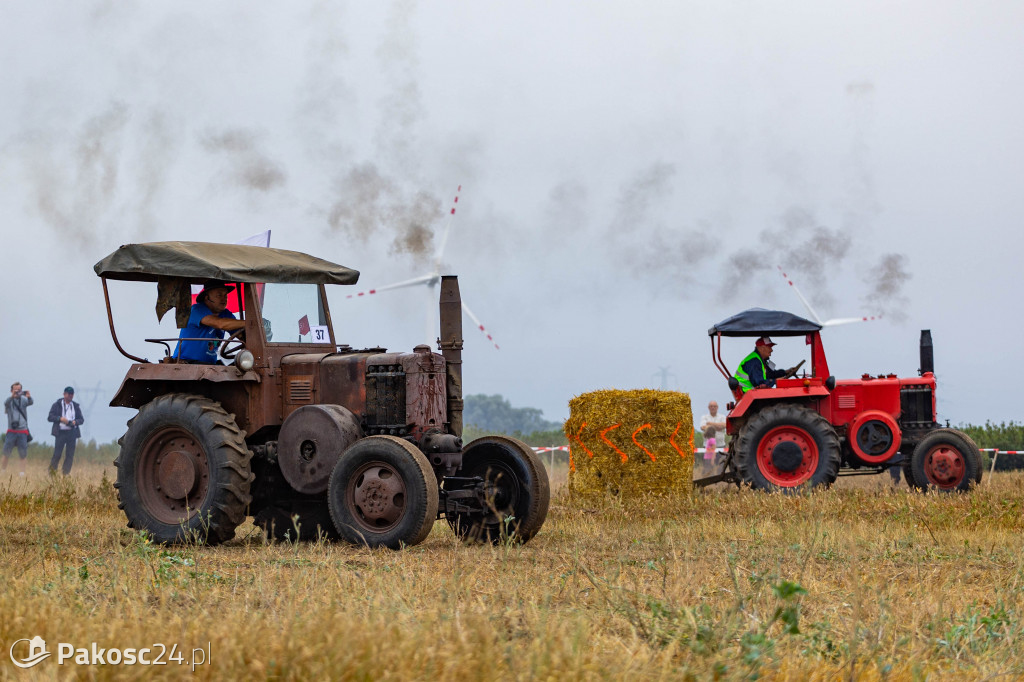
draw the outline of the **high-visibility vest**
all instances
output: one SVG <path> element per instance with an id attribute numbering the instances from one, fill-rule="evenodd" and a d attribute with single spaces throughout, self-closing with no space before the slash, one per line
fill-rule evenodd
<path id="1" fill-rule="evenodd" d="M 753 386 L 747 373 L 743 366 L 750 360 L 756 358 L 761 365 L 762 371 L 762 378 L 767 379 L 767 371 L 762 356 L 755 350 L 742 360 L 734 375 L 744 392 L 751 390 Z"/>

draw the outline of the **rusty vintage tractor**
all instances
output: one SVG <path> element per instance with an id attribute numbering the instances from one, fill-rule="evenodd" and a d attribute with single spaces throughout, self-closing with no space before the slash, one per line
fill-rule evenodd
<path id="1" fill-rule="evenodd" d="M 94 266 L 102 280 L 112 338 L 119 351 L 134 362 L 110 405 L 138 409 L 120 442 L 116 488 L 130 527 L 144 531 L 163 544 L 198 540 L 214 545 L 231 539 L 249 514 L 275 538 L 339 538 L 354 544 L 397 548 L 422 542 L 440 517 L 465 541 L 529 541 L 543 525 L 550 501 L 547 473 L 532 449 L 514 438 L 488 437 L 462 444 L 462 315 L 457 277 L 440 277 L 440 355 L 424 344 L 408 352 L 389 352 L 383 348 L 354 349 L 337 343 L 324 285 L 356 283 L 357 271 L 301 253 L 263 247 L 186 242 L 124 245 Z M 159 311 L 176 307 L 181 328 L 191 306 L 190 285 L 210 279 L 232 284 L 231 304 L 245 325 L 217 344 L 226 364 L 194 364 L 182 360 L 171 345 L 179 339 L 145 339 L 165 347 L 157 363 L 125 352 L 115 333 L 107 280 L 157 282 Z"/>
<path id="2" fill-rule="evenodd" d="M 821 325 L 782 311 L 750 309 L 722 321 L 709 330 L 714 364 L 727 379 L 736 402 L 729 403 L 726 424 L 731 439 L 721 473 L 693 482 L 698 487 L 724 481 L 746 484 L 756 489 L 789 491 L 833 483 L 839 475 L 879 474 L 894 466 L 901 466 L 909 485 L 920 490 L 964 491 L 981 481 L 982 469 L 979 447 L 964 432 L 943 427 L 936 421 L 934 365 L 930 331 L 921 332 L 919 377 L 900 378 L 895 374 L 863 375 L 859 379 L 839 380 L 830 375 L 820 333 Z M 721 355 L 722 337 L 802 337 L 810 348 L 811 373 L 778 379 L 775 386 L 744 391 Z"/>

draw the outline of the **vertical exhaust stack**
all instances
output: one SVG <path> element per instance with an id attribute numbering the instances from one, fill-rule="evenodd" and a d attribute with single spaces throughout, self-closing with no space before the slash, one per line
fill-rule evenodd
<path id="1" fill-rule="evenodd" d="M 446 361 L 446 375 L 447 417 L 451 434 L 461 438 L 463 430 L 463 414 L 462 363 L 461 354 L 463 346 L 462 327 L 462 311 L 460 291 L 457 276 L 442 276 L 441 281 L 439 305 L 440 319 L 440 337 L 438 341 L 439 348 Z"/>
<path id="2" fill-rule="evenodd" d="M 920 364 L 919 375 L 929 372 L 934 373 L 934 361 L 932 340 L 930 330 L 922 330 L 920 340 Z"/>

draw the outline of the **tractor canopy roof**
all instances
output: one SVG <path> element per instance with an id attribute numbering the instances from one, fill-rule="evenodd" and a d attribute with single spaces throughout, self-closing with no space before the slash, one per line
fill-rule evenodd
<path id="1" fill-rule="evenodd" d="M 97 263 L 93 268 L 100 277 L 118 280 L 155 282 L 168 278 L 179 278 L 197 282 L 212 279 L 230 282 L 259 283 L 355 284 L 360 276 L 358 271 L 299 252 L 266 247 L 243 245 L 176 241 L 124 245 Z"/>
<path id="2" fill-rule="evenodd" d="M 708 330 L 709 336 L 721 335 L 735 337 L 784 336 L 798 336 L 820 331 L 822 325 L 783 311 L 777 311 L 758 308 L 752 308 L 732 316 L 718 323 Z"/>

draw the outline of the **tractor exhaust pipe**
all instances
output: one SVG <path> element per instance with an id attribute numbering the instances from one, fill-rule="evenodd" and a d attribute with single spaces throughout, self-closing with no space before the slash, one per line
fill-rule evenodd
<path id="1" fill-rule="evenodd" d="M 462 306 L 457 276 L 442 276 L 441 281 L 439 305 L 440 321 L 440 337 L 438 341 L 438 347 L 446 361 L 446 376 L 447 417 L 450 433 L 461 439 L 463 430 L 463 414 L 462 363 L 461 354 L 463 346 L 462 327 Z"/>
<path id="2" fill-rule="evenodd" d="M 919 374 L 922 375 L 929 372 L 934 373 L 934 363 L 932 339 L 930 330 L 922 330 L 920 340 L 920 365 Z"/>

